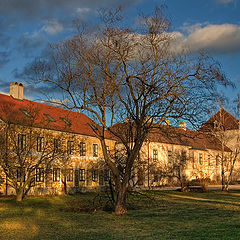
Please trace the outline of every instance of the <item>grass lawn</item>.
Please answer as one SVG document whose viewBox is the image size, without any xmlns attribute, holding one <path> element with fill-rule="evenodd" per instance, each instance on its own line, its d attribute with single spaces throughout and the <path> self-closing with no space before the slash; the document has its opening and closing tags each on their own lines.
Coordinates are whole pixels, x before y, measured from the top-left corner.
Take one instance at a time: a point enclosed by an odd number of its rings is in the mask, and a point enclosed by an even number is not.
<svg viewBox="0 0 240 240">
<path fill-rule="evenodd" d="M 88 193 L 73 196 L 51 197 L 45 197 L 41 198 L 33 197 L 26 198 L 22 203 L 16 203 L 14 199 L 0 198 L 0 240 L 27 239 L 59 239 L 63 240 L 72 239 L 166 239 L 225 239 L 240 239 L 240 192 L 234 192 L 226 193 L 218 192 L 196 193 L 183 193 L 172 191 L 151 191 L 146 193 L 148 197 L 141 195 L 134 195 L 129 198 L 130 206 L 129 215 L 122 217 L 116 217 L 110 212 L 98 210 L 91 213 L 80 211 L 90 204 L 95 195 Z M 148 196 L 155 199 L 150 201 Z"/>
</svg>

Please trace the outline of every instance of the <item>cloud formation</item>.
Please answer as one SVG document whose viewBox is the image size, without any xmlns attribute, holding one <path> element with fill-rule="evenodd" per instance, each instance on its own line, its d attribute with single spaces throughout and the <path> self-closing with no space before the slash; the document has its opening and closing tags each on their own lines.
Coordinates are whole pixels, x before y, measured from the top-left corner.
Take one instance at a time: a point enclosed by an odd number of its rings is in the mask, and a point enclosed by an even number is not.
<svg viewBox="0 0 240 240">
<path fill-rule="evenodd" d="M 75 9 L 96 9 L 96 7 L 115 7 L 120 5 L 126 7 L 127 7 L 141 1 L 142 0 L 113 0 L 115 1 L 109 0 L 90 0 L 92 1 L 86 0 L 34 0 L 34 2 L 31 0 L 0 0 L 0 14 L 7 15 L 11 14 L 12 15 L 20 15 L 25 18 L 35 18 L 41 16 L 48 17 L 53 15 L 51 14 L 59 10 L 65 13 L 73 13 Z"/>
<path fill-rule="evenodd" d="M 201 23 L 193 26 L 189 26 L 189 30 L 187 35 L 183 35 L 182 33 L 178 32 L 174 33 L 176 40 L 176 44 L 179 50 L 183 48 L 188 48 L 192 52 L 205 50 L 216 54 L 222 54 L 235 53 L 240 52 L 240 26 L 231 24 L 211 25 L 202 26 Z"/>
<path fill-rule="evenodd" d="M 52 35 L 54 35 L 60 33 L 63 29 L 63 25 L 59 23 L 56 19 L 54 19 L 46 21 L 46 24 L 42 27 L 42 31 L 44 31 L 49 34 Z"/>
</svg>

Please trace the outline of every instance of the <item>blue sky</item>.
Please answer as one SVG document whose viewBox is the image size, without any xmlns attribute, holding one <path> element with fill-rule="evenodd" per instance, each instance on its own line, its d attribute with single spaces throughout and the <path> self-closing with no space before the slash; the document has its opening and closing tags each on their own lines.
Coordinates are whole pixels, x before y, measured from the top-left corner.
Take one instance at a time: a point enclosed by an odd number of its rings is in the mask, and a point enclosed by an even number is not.
<svg viewBox="0 0 240 240">
<path fill-rule="evenodd" d="M 39 98 L 41 94 L 39 90 L 36 86 L 32 86 L 23 79 L 21 74 L 25 66 L 35 58 L 46 53 L 48 44 L 69 38 L 73 35 L 74 30 L 72 21 L 77 18 L 87 21 L 97 21 L 97 9 L 107 7 L 115 7 L 121 5 L 125 8 L 126 23 L 132 27 L 136 26 L 138 15 L 141 12 L 147 14 L 152 12 L 155 6 L 162 4 L 166 5 L 165 11 L 172 22 L 171 32 L 175 32 L 177 38 L 179 42 L 179 46 L 186 46 L 194 51 L 207 50 L 215 59 L 219 60 L 226 75 L 230 79 L 235 83 L 236 88 L 224 90 L 230 98 L 235 98 L 239 91 L 240 75 L 240 0 L 131 0 L 33 0 L 0 0 L 0 92 L 5 93 L 9 93 L 9 83 L 13 81 L 19 81 L 24 82 L 25 88 L 25 97 L 33 99 Z"/>
</svg>

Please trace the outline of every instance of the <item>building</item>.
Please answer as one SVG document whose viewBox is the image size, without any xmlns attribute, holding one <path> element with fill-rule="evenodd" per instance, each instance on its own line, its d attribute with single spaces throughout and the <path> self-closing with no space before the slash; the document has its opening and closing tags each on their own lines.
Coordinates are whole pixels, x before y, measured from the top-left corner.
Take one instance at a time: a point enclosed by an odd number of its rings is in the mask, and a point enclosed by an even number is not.
<svg viewBox="0 0 240 240">
<path fill-rule="evenodd" d="M 178 127 L 171 126 L 169 119 L 166 125 L 159 124 L 155 124 L 148 135 L 147 138 L 142 147 L 135 165 L 135 173 L 133 179 L 133 185 L 137 185 L 141 187 L 152 187 L 169 185 L 174 186 L 188 182 L 202 179 L 206 179 L 213 183 L 221 183 L 221 158 L 223 153 L 227 156 L 231 154 L 232 150 L 225 145 L 210 132 L 198 130 L 199 131 L 187 130 L 185 122 L 180 122 Z"/>
<path fill-rule="evenodd" d="M 162 126 L 159 128 L 154 129 L 148 134 L 148 138 L 141 150 L 140 155 L 141 159 L 148 159 L 146 170 L 150 175 L 144 183 L 145 185 L 149 186 L 175 185 L 180 183 L 184 185 L 186 181 L 190 181 L 203 179 L 207 179 L 214 183 L 219 183 L 221 179 L 221 167 L 220 160 L 222 152 L 227 155 L 231 154 L 231 150 L 225 146 L 222 148 L 221 142 L 214 136 L 212 134 L 199 131 L 188 130 L 180 124 L 179 127 L 166 126 Z"/>
<path fill-rule="evenodd" d="M 12 162 L 13 170 L 7 178 L 1 169 L 2 183 L 0 187 L 0 193 L 11 195 L 16 193 L 13 184 L 26 184 L 27 180 L 26 169 L 32 167 L 31 176 L 33 180 L 29 194 L 60 194 L 64 192 L 73 192 L 97 189 L 108 184 L 109 172 L 104 163 L 100 140 L 96 137 L 92 128 L 96 123 L 84 114 L 41 103 L 30 101 L 23 98 L 23 84 L 14 82 L 10 86 L 10 96 L 0 94 L 0 129 L 8 129 L 8 137 L 3 140 L 1 153 L 2 159 L 7 149 L 8 155 L 8 161 L 18 158 L 22 161 Z M 233 153 L 235 148 L 239 149 L 239 121 L 226 111 L 222 109 L 205 123 L 198 131 L 187 130 L 185 122 L 181 122 L 178 127 L 171 126 L 169 119 L 165 125 L 155 124 L 144 142 L 133 170 L 132 185 L 140 187 L 153 187 L 167 185 L 175 185 L 184 184 L 188 181 L 199 179 L 208 179 L 215 183 L 220 182 L 221 178 L 222 163 L 221 159 L 226 159 Z M 122 146 L 106 131 L 106 143 L 112 156 L 116 157 L 116 153 Z M 239 180 L 238 171 L 240 167 L 238 157 L 235 170 L 232 178 Z M 228 141 L 224 141 L 220 136 L 224 125 L 224 136 L 228 136 Z M 16 183 L 10 182 L 11 177 L 16 179 Z M 12 143 L 5 146 L 6 139 Z M 123 126 L 128 122 L 118 124 Z M 234 136 L 229 142 L 229 136 Z"/>
<path fill-rule="evenodd" d="M 14 152 L 17 157 L 25 158 L 23 160 L 31 159 L 31 161 L 39 161 L 42 156 L 48 152 L 49 157 L 55 155 L 54 159 L 51 163 L 50 169 L 47 170 L 43 163 L 44 159 L 36 168 L 34 174 L 35 181 L 34 186 L 30 191 L 30 194 L 54 194 L 63 192 L 63 183 L 66 179 L 67 191 L 79 191 L 87 188 L 92 189 L 104 185 L 107 179 L 107 177 L 102 166 L 104 165 L 102 151 L 100 141 L 95 135 L 91 127 L 96 124 L 86 115 L 57 107 L 27 100 L 23 98 L 23 85 L 18 83 L 11 83 L 10 90 L 10 96 L 6 95 L 0 94 L 0 127 L 12 126 L 8 136 L 14 135 L 11 140 L 12 145 L 16 145 L 16 148 L 12 149 L 10 155 Z M 2 176 L 3 180 L 0 192 L 7 195 L 15 194 L 15 190 L 11 186 L 9 180 Z M 107 138 L 106 141 L 110 150 L 114 148 L 114 141 L 111 139 L 110 134 L 106 133 Z M 20 183 L 21 173 L 18 171 L 20 162 L 18 160 L 15 171 Z M 61 170 L 64 166 L 66 175 Z M 4 149 L 1 149 L 2 153 Z"/>
</svg>

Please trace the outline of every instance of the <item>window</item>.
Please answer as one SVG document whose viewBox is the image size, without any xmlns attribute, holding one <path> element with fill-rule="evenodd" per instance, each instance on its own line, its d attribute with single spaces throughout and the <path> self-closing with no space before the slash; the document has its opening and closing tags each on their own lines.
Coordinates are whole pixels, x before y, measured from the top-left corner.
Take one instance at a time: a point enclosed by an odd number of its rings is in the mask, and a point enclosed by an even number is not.
<svg viewBox="0 0 240 240">
<path fill-rule="evenodd" d="M 44 113 L 44 114 L 47 118 L 49 121 L 54 122 L 56 121 L 53 117 L 46 113 Z"/>
<path fill-rule="evenodd" d="M 96 170 L 92 170 L 92 181 L 97 182 L 98 178 L 98 171 Z"/>
<path fill-rule="evenodd" d="M 18 149 L 22 150 L 26 150 L 26 134 L 18 134 Z"/>
<path fill-rule="evenodd" d="M 208 166 L 211 166 L 211 156 L 212 155 L 208 154 Z"/>
<path fill-rule="evenodd" d="M 155 148 L 153 151 L 153 161 L 157 161 L 158 159 L 158 152 Z"/>
<path fill-rule="evenodd" d="M 54 182 L 59 181 L 60 181 L 60 168 L 53 168 L 53 180 Z"/>
<path fill-rule="evenodd" d="M 21 178 L 24 183 L 25 181 L 25 169 L 21 167 L 17 167 L 16 170 L 16 172 L 17 182 L 21 182 Z M 22 178 L 23 176 L 23 180 Z"/>
<path fill-rule="evenodd" d="M 32 114 L 30 114 L 26 109 L 22 109 L 21 107 L 20 111 L 26 115 L 27 117 L 32 118 L 33 118 Z"/>
<path fill-rule="evenodd" d="M 202 165 L 203 163 L 203 154 L 201 153 L 199 153 L 199 164 Z"/>
<path fill-rule="evenodd" d="M 64 117 L 60 117 L 60 118 L 64 123 L 70 127 L 71 126 L 71 122 L 65 118 Z"/>
<path fill-rule="evenodd" d="M 37 152 L 42 152 L 44 148 L 44 138 L 42 137 L 37 137 Z"/>
<path fill-rule="evenodd" d="M 80 156 L 86 156 L 86 143 L 84 142 L 80 142 L 79 147 Z"/>
<path fill-rule="evenodd" d="M 187 154 L 186 151 L 183 150 L 181 153 L 181 160 L 184 162 L 186 162 L 187 158 Z"/>
<path fill-rule="evenodd" d="M 192 166 L 194 170 L 196 166 L 194 154 L 192 157 Z"/>
<path fill-rule="evenodd" d="M 56 138 L 55 137 L 53 141 L 54 147 L 54 151 L 55 153 L 59 153 L 60 151 L 60 140 Z"/>
<path fill-rule="evenodd" d="M 220 162 L 221 158 L 220 155 L 217 155 L 216 158 L 216 166 L 218 166 Z"/>
<path fill-rule="evenodd" d="M 79 169 L 79 181 L 85 181 L 85 169 Z"/>
<path fill-rule="evenodd" d="M 168 150 L 168 162 L 172 164 L 173 163 L 172 152 L 171 150 Z"/>
<path fill-rule="evenodd" d="M 98 157 L 98 144 L 93 144 L 93 157 Z"/>
<path fill-rule="evenodd" d="M 110 175 L 110 174 L 109 170 L 104 170 L 104 180 L 105 182 L 109 181 Z"/>
<path fill-rule="evenodd" d="M 74 145 L 74 141 L 70 140 L 68 140 L 67 143 L 67 153 L 71 155 L 72 153 L 73 155 Z"/>
<path fill-rule="evenodd" d="M 66 169 L 66 180 L 70 182 L 74 181 L 73 180 L 73 169 Z"/>
<path fill-rule="evenodd" d="M 36 182 L 44 182 L 44 169 L 42 168 L 37 168 L 36 171 Z"/>
<path fill-rule="evenodd" d="M 110 153 L 110 147 L 108 145 L 106 146 L 107 152 L 109 155 Z"/>
</svg>

